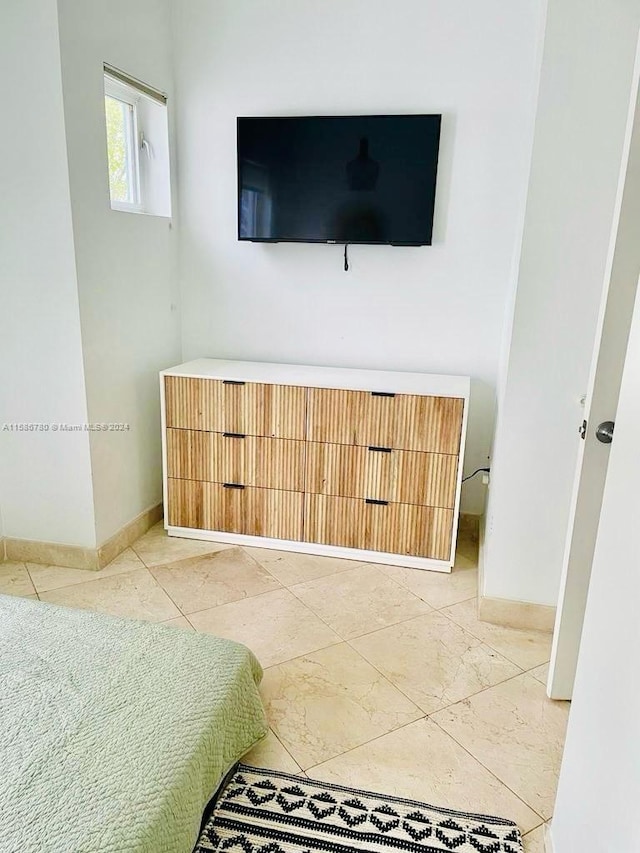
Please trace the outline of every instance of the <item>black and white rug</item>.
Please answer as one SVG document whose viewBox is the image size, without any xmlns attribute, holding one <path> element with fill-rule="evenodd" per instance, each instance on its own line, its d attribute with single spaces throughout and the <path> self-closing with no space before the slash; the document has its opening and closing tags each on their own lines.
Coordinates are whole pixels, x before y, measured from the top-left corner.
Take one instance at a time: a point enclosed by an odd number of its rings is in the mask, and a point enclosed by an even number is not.
<svg viewBox="0 0 640 853">
<path fill-rule="evenodd" d="M 355 850 L 382 853 L 405 851 L 412 853 L 523 853 L 521 836 L 515 823 L 501 818 L 465 813 L 398 798 L 338 786 L 278 772 L 250 767 L 241 764 L 221 794 L 207 823 L 194 853 L 221 851 L 232 853 L 351 853 Z"/>
</svg>

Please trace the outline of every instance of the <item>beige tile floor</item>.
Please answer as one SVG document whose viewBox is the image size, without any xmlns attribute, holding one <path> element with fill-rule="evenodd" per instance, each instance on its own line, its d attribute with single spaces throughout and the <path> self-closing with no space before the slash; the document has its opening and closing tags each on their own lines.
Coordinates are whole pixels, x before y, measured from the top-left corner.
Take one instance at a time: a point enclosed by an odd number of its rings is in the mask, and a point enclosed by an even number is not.
<svg viewBox="0 0 640 853">
<path fill-rule="evenodd" d="M 569 705 L 547 700 L 544 687 L 550 650 L 550 635 L 483 624 L 476 619 L 477 548 L 473 540 L 460 541 L 452 575 L 167 537 L 159 523 L 101 572 L 11 562 L 0 563 L 0 592 L 161 623 L 174 628 L 207 632 L 243 642 L 254 651 L 266 670 L 261 688 L 271 727 L 270 735 L 250 753 L 246 760 L 267 767 L 470 811 L 498 814 L 516 820 L 525 835 L 525 853 L 542 853 L 544 824 L 551 818 Z"/>
</svg>

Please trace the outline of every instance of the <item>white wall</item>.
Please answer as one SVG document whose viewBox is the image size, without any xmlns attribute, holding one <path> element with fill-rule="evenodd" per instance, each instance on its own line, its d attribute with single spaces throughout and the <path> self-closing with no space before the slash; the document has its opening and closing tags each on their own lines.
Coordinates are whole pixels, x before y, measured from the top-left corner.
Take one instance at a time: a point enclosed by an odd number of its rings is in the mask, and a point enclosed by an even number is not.
<svg viewBox="0 0 640 853">
<path fill-rule="evenodd" d="M 637 483 L 640 476 L 640 455 L 637 450 L 637 438 L 640 431 L 640 302 L 636 301 L 608 471 L 584 624 L 574 693 L 552 827 L 554 853 L 636 853 L 640 848 L 640 825 L 637 816 L 640 793 L 640 740 L 638 733 L 640 714 L 640 681 L 636 662 L 640 651 L 640 623 L 637 610 L 640 597 L 640 540 L 637 534 L 640 500 Z"/>
<path fill-rule="evenodd" d="M 5 0 L 0 6 L 0 72 L 4 81 L 3 114 L 7 121 L 0 136 L 0 182 L 2 189 L 0 221 L 0 423 L 83 424 L 87 419 L 66 153 L 56 4 L 55 0 Z M 94 547 L 95 539 L 88 433 L 50 430 L 46 432 L 0 432 L 0 480 L 2 484 L 4 532 L 6 536 Z"/>
<path fill-rule="evenodd" d="M 579 439 L 577 431 L 583 416 L 579 401 L 586 390 L 606 264 L 624 140 L 640 15 L 636 0 L 584 4 L 581 0 L 549 0 L 533 155 L 511 340 L 501 389 L 487 517 L 484 563 L 484 595 L 556 605 Z"/>
<path fill-rule="evenodd" d="M 280 0 L 264 4 L 243 0 L 173 2 L 179 138 L 178 145 L 181 233 L 180 267 L 183 307 L 184 357 L 213 356 L 312 364 L 469 374 L 474 378 L 466 470 L 486 464 L 492 432 L 501 335 L 511 276 L 511 267 L 525 191 L 537 79 L 537 44 L 541 23 L 541 2 L 496 0 L 475 4 L 464 1 L 403 0 L 375 4 L 369 0 Z M 433 247 L 415 248 L 351 247 L 351 272 L 342 271 L 341 247 L 310 245 L 262 245 L 236 242 L 235 117 L 245 115 L 337 113 L 442 112 L 444 116 Z M 484 488 L 476 481 L 464 487 L 463 510 L 481 512 Z"/>
<path fill-rule="evenodd" d="M 111 0 L 108 4 L 97 0 L 58 0 L 65 114 L 88 403 L 90 422 L 129 423 L 130 432 L 91 433 L 91 453 L 97 536 L 99 545 L 138 514 L 161 500 L 160 428 L 158 370 L 181 361 L 177 278 L 175 264 L 177 235 L 169 219 L 111 211 L 109 199 L 103 92 L 103 62 L 113 65 L 169 94 L 169 111 L 173 108 L 171 79 L 169 11 L 167 0 Z"/>
</svg>

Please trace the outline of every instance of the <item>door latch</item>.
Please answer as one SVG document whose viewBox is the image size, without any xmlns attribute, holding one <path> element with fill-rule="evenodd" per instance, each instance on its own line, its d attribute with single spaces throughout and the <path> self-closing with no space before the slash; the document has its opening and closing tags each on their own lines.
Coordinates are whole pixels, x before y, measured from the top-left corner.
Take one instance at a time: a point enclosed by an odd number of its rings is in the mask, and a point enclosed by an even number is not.
<svg viewBox="0 0 640 853">
<path fill-rule="evenodd" d="M 583 420 L 582 424 L 579 428 L 579 432 L 580 438 L 584 440 L 586 437 L 587 425 L 587 421 Z"/>
</svg>

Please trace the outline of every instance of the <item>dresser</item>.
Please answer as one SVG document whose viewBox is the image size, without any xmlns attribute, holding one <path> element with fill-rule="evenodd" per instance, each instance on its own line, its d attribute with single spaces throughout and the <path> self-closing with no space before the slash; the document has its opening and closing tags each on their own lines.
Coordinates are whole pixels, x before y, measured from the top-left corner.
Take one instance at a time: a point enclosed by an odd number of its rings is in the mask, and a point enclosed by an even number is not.
<svg viewBox="0 0 640 853">
<path fill-rule="evenodd" d="M 170 535 L 348 558 L 355 560 L 450 571 L 454 559 L 470 382 L 468 377 L 314 367 L 207 359 L 198 359 L 160 373 L 161 392 L 165 525 Z"/>
</svg>

